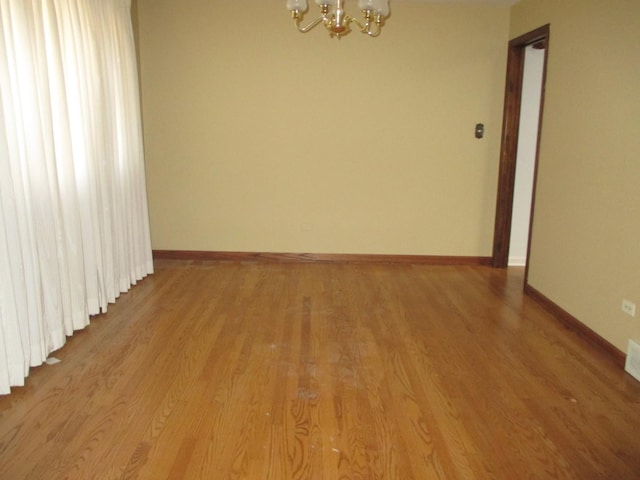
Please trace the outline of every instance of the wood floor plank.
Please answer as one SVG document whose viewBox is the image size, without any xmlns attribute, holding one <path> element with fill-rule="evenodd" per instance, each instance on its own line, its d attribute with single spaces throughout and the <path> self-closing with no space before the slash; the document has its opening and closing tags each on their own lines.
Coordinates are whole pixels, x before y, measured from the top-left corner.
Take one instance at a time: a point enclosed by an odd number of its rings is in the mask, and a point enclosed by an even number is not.
<svg viewBox="0 0 640 480">
<path fill-rule="evenodd" d="M 522 269 L 498 270 L 483 266 L 267 263 L 158 260 L 155 274 L 139 283 L 55 354 L 63 363 L 33 369 L 26 386 L 0 399 L 0 480 L 231 479 L 307 480 L 446 479 L 640 479 L 640 385 L 605 354 L 568 330 L 539 305 L 522 294 Z"/>
</svg>

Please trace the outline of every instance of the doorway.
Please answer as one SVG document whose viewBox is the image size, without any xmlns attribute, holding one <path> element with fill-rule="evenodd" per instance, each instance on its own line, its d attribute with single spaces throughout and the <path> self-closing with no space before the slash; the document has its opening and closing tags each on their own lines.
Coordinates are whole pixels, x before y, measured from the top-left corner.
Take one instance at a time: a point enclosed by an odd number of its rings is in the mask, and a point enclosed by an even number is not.
<svg viewBox="0 0 640 480">
<path fill-rule="evenodd" d="M 508 262 L 508 266 L 525 266 L 527 257 L 533 183 L 538 136 L 545 49 L 544 41 L 525 47 L 520 116 L 516 162 L 514 193 Z"/>
<path fill-rule="evenodd" d="M 544 95 L 550 26 L 546 25 L 509 41 L 501 149 L 493 248 L 493 266 L 497 268 L 508 267 L 512 236 L 512 226 L 517 231 L 523 227 L 514 226 L 514 202 L 520 211 L 516 215 L 522 216 L 522 198 L 526 198 L 524 210 L 528 210 L 528 218 L 518 219 L 517 222 L 526 224 L 524 236 L 526 240 L 514 238 L 514 241 L 527 242 L 520 255 L 525 266 L 525 284 L 530 250 L 531 228 L 535 203 L 535 187 Z M 541 80 L 539 82 L 537 118 L 533 122 L 533 134 L 529 133 L 529 139 L 520 139 L 521 121 L 521 114 L 532 108 L 523 101 L 523 85 L 525 78 L 525 63 L 527 51 L 538 50 L 543 52 Z M 516 203 L 516 175 L 518 160 L 518 145 L 534 150 L 530 154 L 532 164 L 528 167 L 524 164 L 520 167 L 521 172 L 530 170 L 529 188 L 528 193 L 519 191 Z M 528 142 L 531 147 L 525 147 Z"/>
</svg>

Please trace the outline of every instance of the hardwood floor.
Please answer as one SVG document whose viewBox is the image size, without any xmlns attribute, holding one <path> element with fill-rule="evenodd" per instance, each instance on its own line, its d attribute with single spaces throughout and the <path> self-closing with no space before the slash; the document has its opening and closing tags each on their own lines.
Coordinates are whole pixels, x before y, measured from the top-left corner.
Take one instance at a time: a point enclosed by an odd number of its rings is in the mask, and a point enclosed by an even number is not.
<svg viewBox="0 0 640 480">
<path fill-rule="evenodd" d="M 63 362 L 34 369 L 25 386 L 0 399 L 0 476 L 1 480 L 72 479 L 421 479 L 640 479 L 640 384 L 622 371 L 608 356 L 565 328 L 522 292 L 522 271 L 475 266 L 284 264 L 157 260 L 155 274 L 141 282 L 53 355 Z"/>
</svg>

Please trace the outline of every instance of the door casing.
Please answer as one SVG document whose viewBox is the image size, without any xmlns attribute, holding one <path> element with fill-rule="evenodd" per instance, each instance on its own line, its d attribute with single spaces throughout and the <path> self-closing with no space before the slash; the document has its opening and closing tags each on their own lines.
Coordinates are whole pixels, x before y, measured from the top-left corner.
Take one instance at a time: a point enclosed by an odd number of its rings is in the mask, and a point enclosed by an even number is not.
<svg viewBox="0 0 640 480">
<path fill-rule="evenodd" d="M 512 218 L 519 128 L 525 53 L 525 47 L 532 45 L 539 45 L 545 49 L 544 65 L 543 70 L 540 114 L 538 126 L 533 185 L 525 273 L 525 285 L 527 280 L 531 242 L 531 230 L 535 205 L 536 185 L 538 165 L 538 159 L 543 112 L 550 30 L 551 25 L 547 24 L 510 41 L 508 47 L 507 67 L 503 119 L 501 147 L 494 232 L 492 263 L 495 268 L 506 268 L 508 264 L 509 249 Z"/>
</svg>

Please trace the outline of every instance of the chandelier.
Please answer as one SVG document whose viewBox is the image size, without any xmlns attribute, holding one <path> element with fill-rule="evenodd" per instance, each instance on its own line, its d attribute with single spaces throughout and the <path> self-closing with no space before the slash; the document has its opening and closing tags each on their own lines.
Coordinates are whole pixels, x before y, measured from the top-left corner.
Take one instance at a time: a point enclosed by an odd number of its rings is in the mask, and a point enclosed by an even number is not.
<svg viewBox="0 0 640 480">
<path fill-rule="evenodd" d="M 351 23 L 357 25 L 359 31 L 373 37 L 379 36 L 384 19 L 389 16 L 389 5 L 388 0 L 357 0 L 363 17 L 361 22 L 347 14 L 343 8 L 344 0 L 314 0 L 320 8 L 320 16 L 304 27 L 300 25 L 308 6 L 307 0 L 287 0 L 286 5 L 291 14 L 296 26 L 300 32 L 305 33 L 321 23 L 327 28 L 331 37 L 335 36 L 339 38 L 349 33 Z"/>
</svg>

